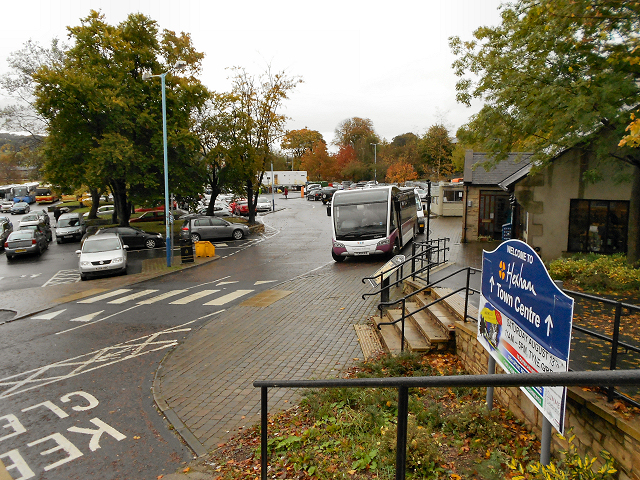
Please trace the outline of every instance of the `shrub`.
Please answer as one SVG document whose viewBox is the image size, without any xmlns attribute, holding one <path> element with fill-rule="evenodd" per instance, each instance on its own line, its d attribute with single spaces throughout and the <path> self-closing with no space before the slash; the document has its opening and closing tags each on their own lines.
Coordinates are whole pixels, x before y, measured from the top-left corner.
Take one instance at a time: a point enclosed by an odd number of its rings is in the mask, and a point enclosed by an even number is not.
<svg viewBox="0 0 640 480">
<path fill-rule="evenodd" d="M 587 254 L 577 254 L 569 258 L 563 258 L 552 261 L 549 265 L 549 272 L 552 278 L 572 282 L 588 291 L 612 291 L 616 292 L 640 289 L 640 269 L 629 266 L 626 262 L 626 257 L 621 254 L 609 255 Z"/>
</svg>

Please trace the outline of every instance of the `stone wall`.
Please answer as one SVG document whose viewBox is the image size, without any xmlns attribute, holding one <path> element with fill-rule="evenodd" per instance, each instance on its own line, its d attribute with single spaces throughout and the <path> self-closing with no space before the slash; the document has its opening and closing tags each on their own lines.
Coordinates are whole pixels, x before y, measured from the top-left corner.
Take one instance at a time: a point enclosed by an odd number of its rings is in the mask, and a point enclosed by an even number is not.
<svg viewBox="0 0 640 480">
<path fill-rule="evenodd" d="M 614 404 L 607 403 L 605 397 L 601 394 L 583 390 L 579 388 L 568 388 L 565 422 L 565 431 L 569 432 L 570 427 L 575 435 L 574 444 L 582 455 L 587 454 L 598 457 L 601 450 L 608 450 L 616 460 L 617 476 L 620 480 L 640 480 L 640 419 L 626 419 L 614 409 Z M 464 363 L 468 372 L 475 374 L 486 374 L 489 354 L 477 340 L 475 323 L 456 322 L 456 353 Z M 519 388 L 495 388 L 494 399 L 507 408 L 517 417 L 527 423 L 540 439 L 543 416 Z M 552 452 L 567 448 L 567 444 L 553 434 Z M 496 373 L 504 373 L 497 365 Z"/>
</svg>

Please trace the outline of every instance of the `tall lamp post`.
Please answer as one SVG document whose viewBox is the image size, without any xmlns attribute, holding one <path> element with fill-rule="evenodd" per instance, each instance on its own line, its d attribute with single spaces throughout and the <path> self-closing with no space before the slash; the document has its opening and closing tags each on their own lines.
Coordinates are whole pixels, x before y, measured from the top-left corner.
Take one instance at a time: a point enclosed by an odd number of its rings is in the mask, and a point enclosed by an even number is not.
<svg viewBox="0 0 640 480">
<path fill-rule="evenodd" d="M 182 60 L 178 60 L 170 70 L 161 74 L 153 75 L 148 72 L 142 73 L 142 79 L 147 80 L 158 77 L 161 79 L 162 101 L 163 140 L 164 160 L 164 183 L 165 205 L 165 228 L 166 234 L 165 238 L 166 248 L 166 255 L 167 267 L 171 267 L 172 240 L 170 232 L 170 218 L 169 197 L 168 174 L 167 132 L 166 117 L 166 95 L 165 76 L 173 70 L 183 70 L 188 64 Z"/>
<path fill-rule="evenodd" d="M 377 186 L 377 143 L 372 143 L 370 144 L 374 146 L 374 181 Z"/>
</svg>

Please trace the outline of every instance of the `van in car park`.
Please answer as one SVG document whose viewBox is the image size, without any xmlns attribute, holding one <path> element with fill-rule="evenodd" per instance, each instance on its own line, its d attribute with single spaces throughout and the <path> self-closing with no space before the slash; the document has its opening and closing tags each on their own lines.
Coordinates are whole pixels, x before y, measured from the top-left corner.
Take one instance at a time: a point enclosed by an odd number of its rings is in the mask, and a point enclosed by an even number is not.
<svg viewBox="0 0 640 480">
<path fill-rule="evenodd" d="M 56 240 L 58 244 L 66 240 L 73 240 L 80 241 L 86 232 L 87 226 L 83 216 L 78 213 L 65 213 L 59 217 L 56 228 Z"/>
</svg>

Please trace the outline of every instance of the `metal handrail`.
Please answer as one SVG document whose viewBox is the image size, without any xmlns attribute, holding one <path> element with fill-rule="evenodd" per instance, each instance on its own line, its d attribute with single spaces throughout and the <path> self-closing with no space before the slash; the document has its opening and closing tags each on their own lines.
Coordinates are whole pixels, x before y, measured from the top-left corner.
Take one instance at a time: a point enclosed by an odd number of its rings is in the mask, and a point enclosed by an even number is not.
<svg viewBox="0 0 640 480">
<path fill-rule="evenodd" d="M 389 307 L 398 303 L 402 303 L 401 307 L 402 315 L 399 319 L 389 322 L 382 322 L 377 324 L 378 330 L 384 325 L 393 325 L 401 321 L 401 352 L 404 352 L 405 328 L 405 324 L 406 318 L 426 309 L 431 306 L 442 301 L 463 290 L 467 292 L 465 296 L 464 316 L 463 321 L 467 323 L 468 313 L 468 292 L 477 293 L 481 293 L 477 290 L 469 287 L 469 277 L 472 273 L 481 272 L 481 270 L 471 267 L 464 267 L 418 290 L 414 291 L 395 301 L 384 302 L 380 302 L 377 307 L 380 311 L 380 318 L 382 318 L 384 307 Z M 467 277 L 466 286 L 458 289 L 414 311 L 410 312 L 406 312 L 406 303 L 409 298 L 431 288 L 435 285 L 463 271 L 467 271 Z"/>
<path fill-rule="evenodd" d="M 267 480 L 268 461 L 268 388 L 398 388 L 398 405 L 396 451 L 396 480 L 404 480 L 406 471 L 406 451 L 408 412 L 408 388 L 460 387 L 525 387 L 542 386 L 546 387 L 557 386 L 599 386 L 631 386 L 640 385 L 640 369 L 629 370 L 544 373 L 506 374 L 462 375 L 423 377 L 405 377 L 312 380 L 262 380 L 254 381 L 253 386 L 261 389 L 261 480 Z"/>
</svg>

